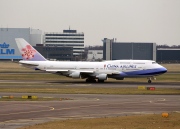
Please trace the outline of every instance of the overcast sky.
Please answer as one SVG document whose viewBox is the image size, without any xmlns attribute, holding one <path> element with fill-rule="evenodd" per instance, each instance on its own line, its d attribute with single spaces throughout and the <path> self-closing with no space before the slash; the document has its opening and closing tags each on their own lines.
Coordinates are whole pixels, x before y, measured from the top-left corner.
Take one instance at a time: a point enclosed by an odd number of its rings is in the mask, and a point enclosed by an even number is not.
<svg viewBox="0 0 180 129">
<path fill-rule="evenodd" d="M 39 29 L 45 32 L 61 32 L 65 29 L 69 29 L 69 25 L 73 29 L 75 29 L 79 32 L 84 32 L 85 36 L 85 45 L 102 45 L 102 38 L 116 38 L 118 42 L 154 42 L 160 45 L 164 44 L 171 45 L 180 45 L 180 0 L 0 0 L 0 23 L 1 27 L 18 28 L 30 28 Z"/>
</svg>

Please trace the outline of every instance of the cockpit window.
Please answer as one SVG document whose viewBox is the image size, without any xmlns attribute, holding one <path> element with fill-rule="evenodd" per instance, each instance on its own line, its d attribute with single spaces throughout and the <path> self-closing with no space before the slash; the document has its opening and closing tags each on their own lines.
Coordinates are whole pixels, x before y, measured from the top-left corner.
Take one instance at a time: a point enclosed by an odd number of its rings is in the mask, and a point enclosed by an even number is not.
<svg viewBox="0 0 180 129">
<path fill-rule="evenodd" d="M 152 62 L 152 64 L 158 64 L 156 62 Z"/>
</svg>

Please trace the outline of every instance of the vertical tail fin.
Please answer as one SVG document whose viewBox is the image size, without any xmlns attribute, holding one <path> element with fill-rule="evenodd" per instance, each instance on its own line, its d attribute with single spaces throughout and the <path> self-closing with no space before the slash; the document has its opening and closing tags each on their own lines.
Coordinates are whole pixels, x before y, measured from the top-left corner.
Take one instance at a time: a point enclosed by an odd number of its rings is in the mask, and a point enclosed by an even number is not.
<svg viewBox="0 0 180 129">
<path fill-rule="evenodd" d="M 20 52 L 22 56 L 23 60 L 32 61 L 46 61 L 46 59 L 36 50 L 27 42 L 22 38 L 16 38 L 15 40 L 16 42 Z"/>
</svg>

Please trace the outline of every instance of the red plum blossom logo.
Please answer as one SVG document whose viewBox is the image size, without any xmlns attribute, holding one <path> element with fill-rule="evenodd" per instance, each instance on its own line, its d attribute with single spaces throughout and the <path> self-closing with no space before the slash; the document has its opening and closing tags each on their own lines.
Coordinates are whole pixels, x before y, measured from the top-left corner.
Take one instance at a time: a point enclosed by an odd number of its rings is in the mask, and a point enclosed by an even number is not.
<svg viewBox="0 0 180 129">
<path fill-rule="evenodd" d="M 36 52 L 37 51 L 33 49 L 32 46 L 28 45 L 26 45 L 26 47 L 22 49 L 22 54 L 23 52 L 22 56 L 23 58 L 28 59 L 32 59 L 34 56 Z"/>
</svg>

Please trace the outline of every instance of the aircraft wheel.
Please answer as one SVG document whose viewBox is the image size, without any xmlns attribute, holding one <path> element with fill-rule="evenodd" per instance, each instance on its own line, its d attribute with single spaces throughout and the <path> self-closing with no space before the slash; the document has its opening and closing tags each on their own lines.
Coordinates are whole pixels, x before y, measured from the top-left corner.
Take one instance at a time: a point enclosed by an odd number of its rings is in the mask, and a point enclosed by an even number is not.
<svg viewBox="0 0 180 129">
<path fill-rule="evenodd" d="M 148 83 L 151 83 L 153 81 L 149 80 L 148 79 Z"/>
<path fill-rule="evenodd" d="M 93 78 L 92 82 L 96 83 L 96 80 L 94 79 Z"/>
<path fill-rule="evenodd" d="M 88 79 L 87 77 L 86 82 L 96 83 L 96 80 L 94 79 Z"/>
<path fill-rule="evenodd" d="M 99 83 L 103 83 L 105 81 L 103 80 L 98 80 Z"/>
<path fill-rule="evenodd" d="M 88 79 L 86 79 L 86 82 L 90 82 L 90 80 Z"/>
</svg>

